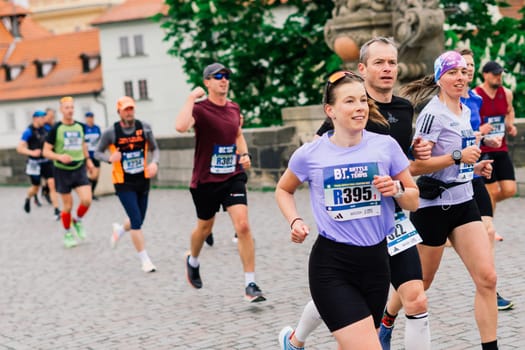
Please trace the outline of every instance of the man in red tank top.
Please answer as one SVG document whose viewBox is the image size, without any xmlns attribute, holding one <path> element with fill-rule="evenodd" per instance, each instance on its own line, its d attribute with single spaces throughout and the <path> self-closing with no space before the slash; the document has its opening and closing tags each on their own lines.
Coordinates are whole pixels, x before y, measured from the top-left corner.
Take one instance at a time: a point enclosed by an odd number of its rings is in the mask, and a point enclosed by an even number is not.
<svg viewBox="0 0 525 350">
<path fill-rule="evenodd" d="M 482 72 L 484 82 L 474 90 L 482 97 L 483 101 L 480 111 L 481 120 L 482 125 L 488 123 L 492 126 L 491 131 L 483 137 L 487 138 L 492 138 L 501 139 L 501 143 L 499 147 L 495 147 L 481 146 L 483 157 L 493 159 L 493 173 L 491 179 L 485 179 L 486 185 L 491 197 L 493 208 L 495 209 L 496 203 L 515 195 L 516 191 L 516 183 L 513 165 L 509 154 L 505 135 L 517 136 L 517 129 L 514 124 L 515 116 L 513 105 L 513 92 L 502 86 L 502 80 L 503 68 L 496 61 L 491 61 L 484 65 Z"/>
</svg>

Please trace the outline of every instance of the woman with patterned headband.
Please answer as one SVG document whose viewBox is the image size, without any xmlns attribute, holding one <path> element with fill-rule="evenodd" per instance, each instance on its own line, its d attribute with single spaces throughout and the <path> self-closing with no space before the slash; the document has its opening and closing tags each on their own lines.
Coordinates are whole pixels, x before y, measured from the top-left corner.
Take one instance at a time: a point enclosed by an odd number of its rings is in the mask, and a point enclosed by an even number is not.
<svg viewBox="0 0 525 350">
<path fill-rule="evenodd" d="M 418 180 L 420 199 L 419 209 L 411 214 L 410 218 L 423 240 L 418 247 L 422 265 L 424 288 L 429 288 L 439 267 L 447 238 L 448 238 L 468 270 L 476 287 L 475 300 L 475 316 L 481 338 L 482 350 L 498 350 L 496 337 L 497 323 L 496 284 L 496 274 L 488 236 L 482 223 L 479 210 L 473 198 L 472 180 L 474 173 L 489 177 L 492 169 L 490 160 L 477 162 L 481 153 L 470 123 L 470 110 L 460 99 L 468 85 L 467 66 L 465 59 L 456 51 L 447 51 L 435 60 L 434 74 L 407 85 L 403 91 L 415 106 L 432 91 L 438 91 L 417 117 L 414 138 L 420 137 L 432 143 L 432 156 L 427 160 L 415 160 L 411 165 L 410 169 L 413 175 L 422 175 Z"/>
</svg>

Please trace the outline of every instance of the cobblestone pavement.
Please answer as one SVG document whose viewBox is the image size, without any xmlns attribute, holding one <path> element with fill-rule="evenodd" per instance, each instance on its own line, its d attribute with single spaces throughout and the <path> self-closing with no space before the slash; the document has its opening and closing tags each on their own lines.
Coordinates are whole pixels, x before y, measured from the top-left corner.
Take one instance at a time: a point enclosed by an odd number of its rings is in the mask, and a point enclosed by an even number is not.
<svg viewBox="0 0 525 350">
<path fill-rule="evenodd" d="M 273 192 L 253 192 L 249 194 L 251 223 L 256 241 L 257 271 L 256 277 L 268 300 L 255 306 L 243 300 L 244 279 L 236 246 L 232 241 L 233 231 L 226 212 L 218 214 L 215 227 L 215 246 L 204 248 L 201 257 L 201 275 L 205 284 L 202 290 L 191 289 L 185 279 L 184 256 L 189 246 L 189 235 L 194 223 L 194 210 L 188 190 L 152 190 L 150 197 L 150 206 L 144 229 L 148 252 L 159 270 L 152 274 L 143 274 L 129 236 L 124 236 L 116 250 L 109 248 L 111 222 L 123 220 L 124 214 L 116 196 L 105 196 L 94 202 L 84 221 L 88 235 L 87 241 L 72 249 L 63 249 L 59 224 L 52 219 L 52 209 L 47 203 L 27 214 L 22 210 L 25 187 L 1 187 L 0 203 L 2 207 L 0 261 L 0 349 L 278 349 L 277 334 L 284 325 L 295 325 L 309 296 L 306 273 L 308 254 L 314 239 L 313 234 L 302 246 L 289 242 L 288 227 L 275 204 Z M 499 335 L 500 349 L 525 349 L 524 315 L 525 287 L 522 270 L 525 263 L 525 198 L 513 198 L 499 205 L 495 221 L 497 230 L 506 240 L 495 244 L 500 293 L 514 301 L 516 309 L 499 313 Z M 436 280 L 429 293 L 433 349 L 481 349 L 473 315 L 473 285 L 454 251 L 448 247 Z M 323 325 L 309 338 L 307 349 L 336 349 L 336 343 Z M 309 223 L 313 224 L 307 190 L 300 190 L 297 196 L 301 214 Z M 402 349 L 403 317 L 400 317 L 394 334 L 393 349 Z"/>
</svg>

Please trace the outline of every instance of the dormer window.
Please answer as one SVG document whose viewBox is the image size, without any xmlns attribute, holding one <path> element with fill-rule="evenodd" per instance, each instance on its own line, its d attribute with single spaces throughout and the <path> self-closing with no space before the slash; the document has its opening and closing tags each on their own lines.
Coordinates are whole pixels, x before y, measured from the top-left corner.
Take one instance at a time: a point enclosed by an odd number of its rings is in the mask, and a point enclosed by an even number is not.
<svg viewBox="0 0 525 350">
<path fill-rule="evenodd" d="M 92 71 L 100 65 L 101 59 L 99 54 L 91 54 L 81 53 L 80 57 L 82 61 L 82 72 L 84 73 L 88 73 Z"/>
<path fill-rule="evenodd" d="M 32 62 L 35 64 L 37 73 L 37 78 L 43 78 L 47 76 L 51 71 L 56 64 L 56 60 L 36 60 Z"/>
<path fill-rule="evenodd" d="M 5 74 L 5 80 L 6 82 L 15 80 L 22 72 L 25 68 L 24 65 L 9 65 L 5 64 L 1 66 L 4 68 Z"/>
</svg>

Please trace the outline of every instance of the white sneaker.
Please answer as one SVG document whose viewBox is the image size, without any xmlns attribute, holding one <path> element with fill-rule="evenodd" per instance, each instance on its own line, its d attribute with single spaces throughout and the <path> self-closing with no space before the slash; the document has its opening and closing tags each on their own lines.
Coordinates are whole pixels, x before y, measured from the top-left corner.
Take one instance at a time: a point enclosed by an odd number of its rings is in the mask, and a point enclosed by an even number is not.
<svg viewBox="0 0 525 350">
<path fill-rule="evenodd" d="M 119 233 L 123 228 L 123 226 L 121 224 L 117 223 L 113 223 L 112 226 L 112 233 L 110 241 L 110 245 L 112 249 L 115 249 L 117 245 L 120 238 L 120 234 Z"/>
<path fill-rule="evenodd" d="M 154 266 L 150 260 L 148 260 L 142 263 L 142 270 L 147 273 L 151 272 L 155 272 L 156 271 L 156 267 Z"/>
</svg>

